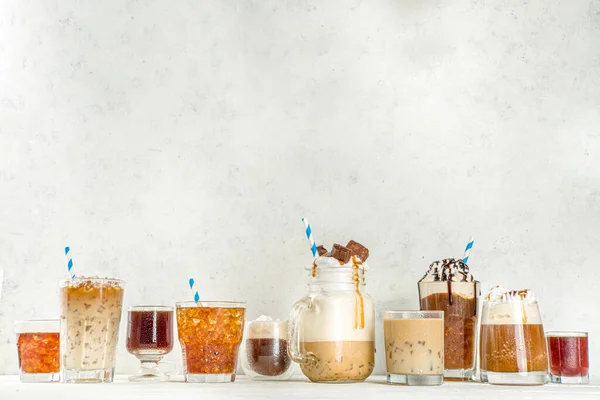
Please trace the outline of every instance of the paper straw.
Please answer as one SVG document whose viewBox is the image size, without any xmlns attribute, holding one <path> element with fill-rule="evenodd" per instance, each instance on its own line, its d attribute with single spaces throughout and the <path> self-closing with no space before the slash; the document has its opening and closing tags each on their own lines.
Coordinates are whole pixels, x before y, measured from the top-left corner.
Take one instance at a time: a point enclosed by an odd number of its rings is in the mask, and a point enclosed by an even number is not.
<svg viewBox="0 0 600 400">
<path fill-rule="evenodd" d="M 70 246 L 69 248 L 68 246 L 64 248 L 65 255 L 67 259 L 67 274 L 71 279 L 75 278 L 75 275 L 72 270 L 73 266 L 73 261 L 71 255 L 69 254 L 70 252 Z"/>
<path fill-rule="evenodd" d="M 313 257 L 316 258 L 317 256 L 317 248 L 312 232 L 310 225 L 307 219 L 306 218 L 302 218 L 303 223 L 304 221 L 306 235 L 309 241 Z"/>
<path fill-rule="evenodd" d="M 465 249 L 464 255 L 462 260 L 466 265 L 468 262 L 469 256 L 474 243 L 474 238 L 475 237 L 471 236 L 467 245 Z"/>
<path fill-rule="evenodd" d="M 194 290 L 194 288 L 195 280 L 192 278 L 189 279 L 189 284 L 190 288 L 194 294 L 194 300 L 197 304 L 199 300 L 199 294 L 197 290 Z"/>
</svg>

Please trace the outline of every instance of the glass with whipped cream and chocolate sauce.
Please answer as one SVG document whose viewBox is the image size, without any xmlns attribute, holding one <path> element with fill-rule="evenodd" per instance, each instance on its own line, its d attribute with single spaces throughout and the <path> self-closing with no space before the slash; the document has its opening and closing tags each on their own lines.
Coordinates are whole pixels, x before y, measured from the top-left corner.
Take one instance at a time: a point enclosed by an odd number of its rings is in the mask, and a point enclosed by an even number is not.
<svg viewBox="0 0 600 400">
<path fill-rule="evenodd" d="M 309 291 L 306 296 L 296 303 L 291 312 L 288 328 L 288 351 L 293 360 L 298 363 L 304 375 L 314 382 L 343 383 L 348 382 L 363 382 L 374 370 L 375 338 L 375 315 L 373 299 L 364 289 L 365 283 L 365 271 L 369 269 L 365 262 L 368 256 L 368 249 L 351 240 L 346 246 L 334 245 L 331 253 L 320 246 L 319 251 L 320 256 L 316 258 L 310 271 Z"/>
<path fill-rule="evenodd" d="M 503 385 L 542 385 L 548 382 L 548 366 L 547 345 L 538 304 L 532 291 L 528 290 L 507 290 L 498 286 L 490 290 L 483 303 L 482 311 L 480 356 L 481 380 L 492 384 Z"/>
<path fill-rule="evenodd" d="M 428 271 L 418 284 L 421 310 L 431 310 L 444 311 L 444 379 L 449 380 L 472 380 L 476 373 L 476 360 L 478 333 L 478 316 L 480 289 L 480 283 L 474 280 L 467 265 L 461 260 L 445 259 L 431 263 Z"/>
</svg>

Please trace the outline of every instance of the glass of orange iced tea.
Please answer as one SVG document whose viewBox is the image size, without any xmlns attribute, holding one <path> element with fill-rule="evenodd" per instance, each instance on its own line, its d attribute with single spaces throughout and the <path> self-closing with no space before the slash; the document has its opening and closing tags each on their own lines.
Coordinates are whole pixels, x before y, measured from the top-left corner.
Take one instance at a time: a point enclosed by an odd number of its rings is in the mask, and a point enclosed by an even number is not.
<svg viewBox="0 0 600 400">
<path fill-rule="evenodd" d="M 178 335 L 182 350 L 185 378 L 187 382 L 233 382 L 235 378 L 239 348 L 243 335 L 246 302 L 176 302 L 176 308 Z"/>
<path fill-rule="evenodd" d="M 15 321 L 15 330 L 17 337 L 17 343 L 20 373 L 20 380 L 27 383 L 34 382 L 56 382 L 60 381 L 60 340 L 59 336 L 60 322 L 57 318 L 56 320 L 39 320 Z"/>
</svg>

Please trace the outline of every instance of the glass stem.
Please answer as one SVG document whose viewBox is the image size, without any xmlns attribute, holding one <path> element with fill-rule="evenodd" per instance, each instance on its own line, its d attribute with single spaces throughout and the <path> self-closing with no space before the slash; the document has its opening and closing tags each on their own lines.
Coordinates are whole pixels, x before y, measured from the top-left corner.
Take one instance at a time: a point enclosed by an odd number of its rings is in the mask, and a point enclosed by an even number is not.
<svg viewBox="0 0 600 400">
<path fill-rule="evenodd" d="M 158 361 L 142 361 L 141 366 L 141 371 L 140 371 L 142 375 L 159 375 L 161 374 L 158 366 Z"/>
</svg>

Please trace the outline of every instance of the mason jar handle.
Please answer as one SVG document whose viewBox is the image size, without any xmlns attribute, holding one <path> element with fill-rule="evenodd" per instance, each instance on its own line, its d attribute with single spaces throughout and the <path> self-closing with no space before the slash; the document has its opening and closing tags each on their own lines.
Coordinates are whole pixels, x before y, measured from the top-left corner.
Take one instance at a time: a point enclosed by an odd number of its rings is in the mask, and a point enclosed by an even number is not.
<svg viewBox="0 0 600 400">
<path fill-rule="evenodd" d="M 302 364 L 316 359 L 315 355 L 312 353 L 303 354 L 300 347 L 300 330 L 298 324 L 300 317 L 304 312 L 312 307 L 312 300 L 308 297 L 297 302 L 293 307 L 290 313 L 288 324 L 288 335 L 289 339 L 288 344 L 288 352 L 293 361 Z"/>
</svg>

